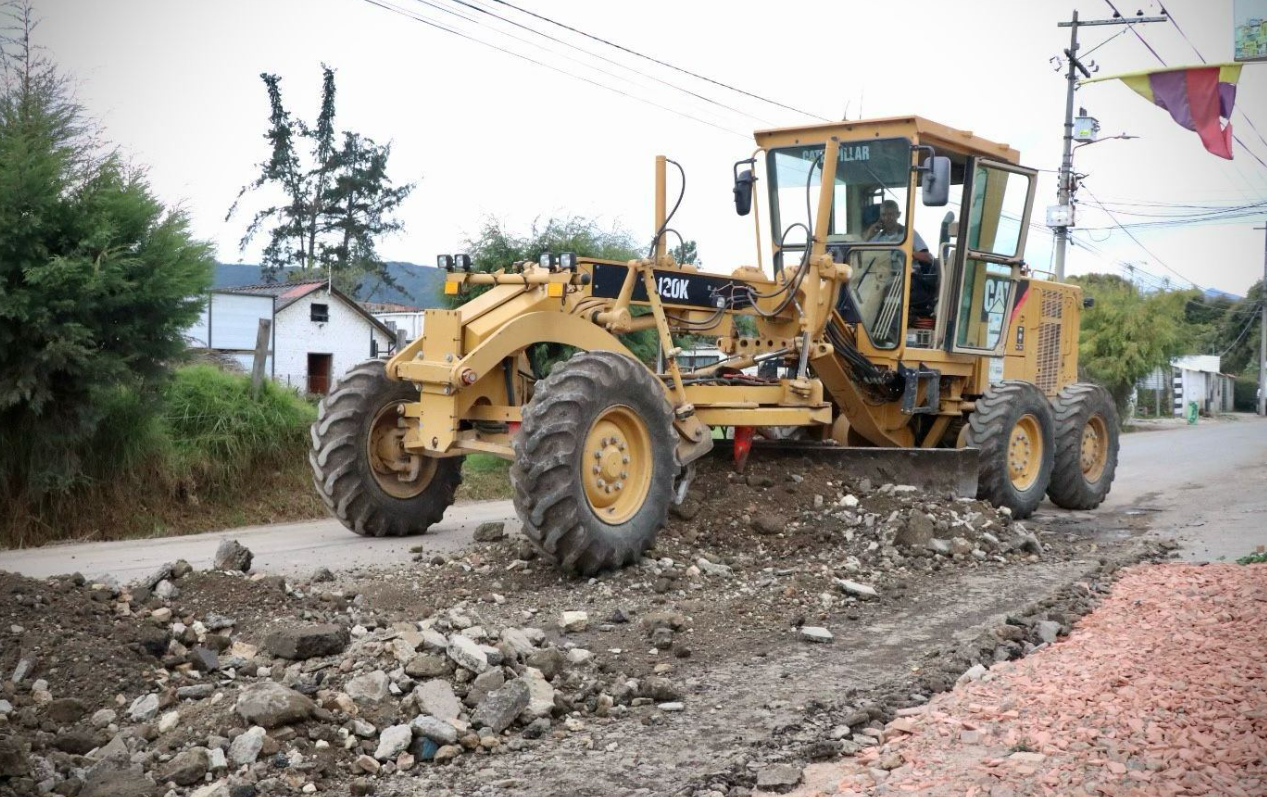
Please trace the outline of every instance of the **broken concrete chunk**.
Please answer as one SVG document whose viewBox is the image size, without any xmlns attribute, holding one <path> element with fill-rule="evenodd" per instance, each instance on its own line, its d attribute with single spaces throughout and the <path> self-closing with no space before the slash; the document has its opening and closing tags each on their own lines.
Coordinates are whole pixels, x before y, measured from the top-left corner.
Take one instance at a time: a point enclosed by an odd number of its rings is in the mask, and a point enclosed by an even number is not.
<svg viewBox="0 0 1267 797">
<path fill-rule="evenodd" d="M 518 715 L 528 707 L 531 699 L 530 687 L 520 678 L 507 684 L 488 695 L 480 704 L 472 716 L 472 725 L 476 727 L 489 727 L 496 733 L 500 733 L 510 726 Z"/>
<path fill-rule="evenodd" d="M 494 522 L 486 522 L 479 524 L 475 530 L 473 536 L 474 542 L 493 542 L 501 540 L 505 537 L 504 529 L 505 525 L 503 522 L 498 521 Z"/>
<path fill-rule="evenodd" d="M 248 722 L 269 729 L 301 721 L 310 717 L 315 709 L 314 703 L 307 697 L 293 690 L 272 681 L 263 681 L 247 688 L 240 695 L 235 706 L 236 713 Z"/>
<path fill-rule="evenodd" d="M 802 640 L 815 643 L 828 643 L 833 641 L 834 637 L 830 631 L 824 627 L 804 626 L 800 630 L 799 635 Z"/>
<path fill-rule="evenodd" d="M 221 542 L 216 551 L 213 563 L 213 567 L 218 570 L 249 572 L 253 556 L 251 551 L 233 539 L 226 539 Z"/>
<path fill-rule="evenodd" d="M 387 701 L 391 696 L 389 686 L 390 680 L 387 674 L 381 670 L 377 670 L 356 676 L 348 681 L 344 687 L 344 692 L 356 702 L 364 704 L 377 704 Z"/>
<path fill-rule="evenodd" d="M 868 600 L 878 598 L 878 593 L 874 588 L 868 585 L 844 579 L 836 578 L 834 581 L 836 585 L 846 593 L 864 600 Z"/>
<path fill-rule="evenodd" d="M 450 638 L 447 650 L 449 656 L 460 666 L 477 673 L 482 673 L 489 668 L 488 655 L 477 642 L 466 636 L 456 634 Z"/>
<path fill-rule="evenodd" d="M 276 629 L 265 638 L 264 647 L 272 655 L 291 660 L 304 660 L 320 656 L 335 655 L 343 652 L 349 642 L 349 632 L 345 627 L 333 624 L 318 624 Z"/>
</svg>

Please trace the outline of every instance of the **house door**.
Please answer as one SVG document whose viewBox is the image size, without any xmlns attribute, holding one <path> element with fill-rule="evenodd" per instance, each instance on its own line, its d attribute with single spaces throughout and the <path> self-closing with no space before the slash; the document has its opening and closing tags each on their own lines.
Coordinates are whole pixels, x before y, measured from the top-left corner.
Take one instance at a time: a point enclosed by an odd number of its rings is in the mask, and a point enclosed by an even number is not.
<svg viewBox="0 0 1267 797">
<path fill-rule="evenodd" d="M 329 392 L 332 363 L 332 354 L 324 354 L 308 353 L 307 358 L 307 390 L 308 394 L 323 395 Z"/>
</svg>

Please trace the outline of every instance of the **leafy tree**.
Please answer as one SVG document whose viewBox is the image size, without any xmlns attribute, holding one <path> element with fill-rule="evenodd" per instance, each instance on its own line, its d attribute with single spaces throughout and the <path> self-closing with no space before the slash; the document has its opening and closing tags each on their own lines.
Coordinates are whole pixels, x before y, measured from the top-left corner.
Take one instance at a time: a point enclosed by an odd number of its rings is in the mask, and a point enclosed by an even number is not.
<svg viewBox="0 0 1267 797">
<path fill-rule="evenodd" d="M 604 229 L 596 221 L 576 216 L 552 218 L 543 223 L 534 223 L 525 235 L 509 232 L 500 220 L 490 218 L 485 220 L 477 236 L 467 239 L 466 246 L 472 258 L 472 270 L 486 272 L 507 267 L 518 261 L 538 261 L 543 253 L 573 252 L 582 256 L 623 261 L 644 257 L 646 252 L 627 231 L 618 228 Z M 654 330 L 643 330 L 622 336 L 622 340 L 643 362 L 652 362 L 656 356 L 657 344 Z M 538 374 L 546 374 L 554 363 L 571 355 L 565 347 L 553 344 L 543 344 L 532 349 L 529 353 Z M 480 290 L 471 290 L 459 298 L 448 297 L 451 306 L 468 300 L 479 294 Z"/>
<path fill-rule="evenodd" d="M 671 248 L 671 253 L 676 262 L 683 264 L 702 265 L 702 261 L 699 260 L 697 242 L 694 240 L 683 240 L 675 247 Z"/>
<path fill-rule="evenodd" d="M 232 217 L 245 193 L 270 187 L 280 190 L 285 201 L 264 208 L 255 213 L 239 244 L 243 250 L 266 228 L 269 240 L 263 251 L 262 264 L 268 279 L 275 279 L 279 271 L 289 269 L 306 278 L 318 271 L 327 271 L 337 286 L 353 294 L 370 277 L 392 284 L 386 265 L 377 255 L 375 240 L 403 229 L 403 223 L 391 216 L 416 185 L 393 186 L 386 172 L 391 145 L 379 145 L 369 138 L 345 130 L 339 146 L 334 125 L 336 88 L 333 69 L 323 64 L 321 104 L 314 124 L 293 117 L 284 105 L 278 75 L 261 73 L 270 104 L 269 126 L 265 136 L 271 148 L 268 159 L 258 164 L 260 175 L 242 188 L 225 221 Z"/>
<path fill-rule="evenodd" d="M 1123 407 L 1139 379 L 1159 367 L 1166 367 L 1173 358 L 1193 350 L 1193 333 L 1185 319 L 1185 307 L 1192 297 L 1192 292 L 1158 292 L 1145 295 L 1133 284 L 1115 275 L 1093 274 L 1071 280 L 1082 285 L 1085 295 L 1094 298 L 1096 304 L 1083 312 L 1079 352 L 1080 371 L 1110 391 L 1119 407 Z"/>
<path fill-rule="evenodd" d="M 5 7 L 18 33 L 0 42 L 0 453 L 0 500 L 35 502 L 82 479 L 82 461 L 94 453 L 88 442 L 100 424 L 108 397 L 123 385 L 150 396 L 184 346 L 182 332 L 196 320 L 211 278 L 212 254 L 209 245 L 192 239 L 184 213 L 166 208 L 153 196 L 141 172 L 97 145 L 92 124 L 72 95 L 69 81 L 31 41 L 35 25 L 29 2 Z"/>
</svg>

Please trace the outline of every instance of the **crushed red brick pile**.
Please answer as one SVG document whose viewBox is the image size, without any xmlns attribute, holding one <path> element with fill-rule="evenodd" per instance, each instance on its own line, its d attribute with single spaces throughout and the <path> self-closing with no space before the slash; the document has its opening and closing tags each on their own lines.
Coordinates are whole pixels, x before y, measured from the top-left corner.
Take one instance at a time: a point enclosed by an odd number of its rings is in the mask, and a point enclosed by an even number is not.
<svg viewBox="0 0 1267 797">
<path fill-rule="evenodd" d="M 811 766 L 797 795 L 954 795 L 1000 797 L 1043 795 L 1106 797 L 1209 795 L 1248 797 L 1267 795 L 1267 565 L 1142 565 L 1126 571 L 1103 604 L 1077 624 L 1072 635 L 1022 660 L 995 665 L 981 680 L 967 682 L 887 726 L 884 744 L 846 761 Z"/>
</svg>

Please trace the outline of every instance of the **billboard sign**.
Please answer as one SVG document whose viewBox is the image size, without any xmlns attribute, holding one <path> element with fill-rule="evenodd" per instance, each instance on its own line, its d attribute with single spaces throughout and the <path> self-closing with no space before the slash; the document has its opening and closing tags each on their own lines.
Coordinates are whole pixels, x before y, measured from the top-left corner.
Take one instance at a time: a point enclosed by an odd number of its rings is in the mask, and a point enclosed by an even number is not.
<svg viewBox="0 0 1267 797">
<path fill-rule="evenodd" d="M 1267 0 L 1235 0 L 1233 16 L 1234 36 L 1234 60 L 1238 62 L 1257 61 L 1267 61 Z"/>
</svg>

